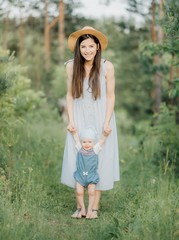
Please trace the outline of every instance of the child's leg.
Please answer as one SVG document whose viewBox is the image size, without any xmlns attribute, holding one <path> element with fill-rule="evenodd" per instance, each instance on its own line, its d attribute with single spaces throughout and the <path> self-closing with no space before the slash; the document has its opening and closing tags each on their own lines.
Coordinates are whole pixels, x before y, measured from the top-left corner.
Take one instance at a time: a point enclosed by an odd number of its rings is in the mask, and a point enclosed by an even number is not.
<svg viewBox="0 0 179 240">
<path fill-rule="evenodd" d="M 93 184 L 89 184 L 88 187 L 88 192 L 89 200 L 87 213 L 86 218 L 90 218 L 91 214 L 92 214 L 92 210 L 95 198 L 95 186 L 97 185 Z"/>
<path fill-rule="evenodd" d="M 77 206 L 78 210 L 79 208 L 81 209 L 81 213 L 79 215 L 81 214 L 81 216 L 84 215 L 86 215 L 86 212 L 84 202 L 84 187 L 77 182 L 76 185 L 76 194 Z"/>
<path fill-rule="evenodd" d="M 98 218 L 98 214 L 99 204 L 101 196 L 101 191 L 99 190 L 95 190 L 95 197 L 92 209 L 92 213 L 90 217 L 91 219 L 95 219 Z"/>
</svg>

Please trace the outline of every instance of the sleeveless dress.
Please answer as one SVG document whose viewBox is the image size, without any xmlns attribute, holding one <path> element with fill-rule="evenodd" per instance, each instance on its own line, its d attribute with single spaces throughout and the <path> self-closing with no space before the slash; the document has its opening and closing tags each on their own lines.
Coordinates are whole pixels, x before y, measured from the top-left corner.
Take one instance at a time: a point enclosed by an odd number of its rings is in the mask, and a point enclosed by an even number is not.
<svg viewBox="0 0 179 240">
<path fill-rule="evenodd" d="M 73 106 L 74 110 L 74 122 L 79 134 L 84 128 L 93 126 L 97 132 L 97 142 L 102 135 L 103 128 L 105 119 L 106 109 L 106 90 L 105 67 L 105 60 L 101 60 L 100 80 L 100 84 L 101 96 L 96 100 L 93 99 L 91 91 L 88 84 L 88 78 L 84 78 L 83 92 L 83 96 L 74 100 Z M 115 118 L 114 111 L 110 121 L 110 126 L 112 130 L 110 134 L 107 138 L 99 154 L 98 171 L 100 181 L 96 185 L 96 190 L 109 190 L 113 188 L 115 181 L 119 181 L 120 177 L 119 168 L 119 163 L 118 144 L 116 123 Z M 62 169 L 61 179 L 61 183 L 62 183 L 70 187 L 75 188 L 75 180 L 73 174 L 76 170 L 76 157 L 77 153 L 74 140 L 72 134 L 68 132 L 67 135 L 64 151 Z"/>
</svg>

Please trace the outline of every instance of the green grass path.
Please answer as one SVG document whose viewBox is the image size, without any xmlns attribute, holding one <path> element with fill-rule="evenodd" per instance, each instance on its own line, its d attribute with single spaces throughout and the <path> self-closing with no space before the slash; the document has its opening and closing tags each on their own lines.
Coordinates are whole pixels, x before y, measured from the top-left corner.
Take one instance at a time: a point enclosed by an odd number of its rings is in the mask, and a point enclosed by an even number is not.
<svg viewBox="0 0 179 240">
<path fill-rule="evenodd" d="M 48 117 L 45 115 L 29 119 L 13 133 L 11 137 L 17 140 L 15 145 L 6 152 L 6 158 L 9 163 L 9 167 L 4 171 L 3 167 L 0 170 L 0 240 L 95 240 L 115 239 L 126 240 L 170 240 L 179 239 L 179 220 L 178 189 L 176 181 L 173 179 L 172 174 L 164 174 L 155 167 L 150 160 L 151 155 L 149 150 L 147 154 L 140 147 L 136 137 L 120 133 L 119 134 L 121 181 L 116 184 L 114 189 L 109 191 L 103 192 L 100 207 L 100 218 L 96 220 L 77 219 L 71 219 L 70 216 L 75 208 L 75 197 L 74 190 L 67 187 L 59 183 L 61 171 L 62 158 L 66 132 L 65 125 L 59 120 L 57 116 Z"/>
</svg>

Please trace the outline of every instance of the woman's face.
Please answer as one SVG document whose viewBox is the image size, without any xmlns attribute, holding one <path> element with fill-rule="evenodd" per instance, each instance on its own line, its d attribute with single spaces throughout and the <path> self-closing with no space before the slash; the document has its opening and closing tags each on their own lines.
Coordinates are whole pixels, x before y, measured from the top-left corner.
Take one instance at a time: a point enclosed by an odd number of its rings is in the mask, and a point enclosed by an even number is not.
<svg viewBox="0 0 179 240">
<path fill-rule="evenodd" d="M 98 49 L 98 44 L 95 43 L 93 39 L 89 38 L 87 39 L 82 41 L 80 45 L 80 52 L 82 56 L 83 56 L 86 61 L 93 61 Z"/>
</svg>

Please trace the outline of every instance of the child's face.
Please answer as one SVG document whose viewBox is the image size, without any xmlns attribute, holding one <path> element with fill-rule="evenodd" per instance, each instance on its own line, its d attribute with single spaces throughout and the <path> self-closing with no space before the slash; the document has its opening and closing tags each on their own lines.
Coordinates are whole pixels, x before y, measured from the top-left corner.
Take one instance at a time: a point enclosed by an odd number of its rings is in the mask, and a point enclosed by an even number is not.
<svg viewBox="0 0 179 240">
<path fill-rule="evenodd" d="M 84 139 L 81 141 L 81 143 L 82 147 L 86 150 L 88 150 L 92 149 L 94 145 L 94 141 L 92 139 L 88 138 Z"/>
</svg>

